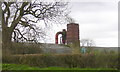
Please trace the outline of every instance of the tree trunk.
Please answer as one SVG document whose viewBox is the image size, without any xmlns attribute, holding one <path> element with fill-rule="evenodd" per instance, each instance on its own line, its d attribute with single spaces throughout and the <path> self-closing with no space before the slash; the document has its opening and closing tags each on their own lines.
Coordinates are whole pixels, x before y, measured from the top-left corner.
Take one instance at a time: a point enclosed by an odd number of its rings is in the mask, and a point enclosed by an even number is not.
<svg viewBox="0 0 120 72">
<path fill-rule="evenodd" d="M 3 13 L 2 11 L 2 49 L 5 50 L 10 48 L 11 46 L 12 31 L 11 28 L 7 27 L 8 24 L 9 23 L 5 21 L 4 11 Z"/>
<path fill-rule="evenodd" d="M 2 49 L 3 55 L 8 54 L 12 53 L 11 52 L 10 49 L 11 51 L 11 47 L 12 45 L 11 44 L 12 32 L 10 29 L 11 28 L 5 27 L 7 28 L 3 28 L 2 31 Z"/>
</svg>

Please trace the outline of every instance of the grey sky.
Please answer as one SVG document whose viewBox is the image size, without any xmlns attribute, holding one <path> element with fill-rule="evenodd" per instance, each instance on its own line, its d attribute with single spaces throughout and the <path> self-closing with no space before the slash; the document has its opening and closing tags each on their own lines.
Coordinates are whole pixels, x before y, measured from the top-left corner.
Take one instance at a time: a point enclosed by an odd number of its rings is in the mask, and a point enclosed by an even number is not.
<svg viewBox="0 0 120 72">
<path fill-rule="evenodd" d="M 79 23 L 80 33 L 80 39 L 91 39 L 95 41 L 96 45 L 97 46 L 101 46 L 112 47 L 116 46 L 117 48 L 118 44 L 118 2 L 102 2 L 98 1 L 100 2 L 72 2 L 70 3 L 71 9 L 71 11 L 70 16 L 75 19 L 76 23 Z M 54 40 L 55 34 L 56 32 L 61 31 L 62 31 L 62 29 L 66 28 L 66 24 L 62 25 L 58 25 L 51 28 L 53 29 L 48 30 L 48 36 L 49 36 L 46 40 L 47 43 L 54 43 L 55 39 Z"/>
<path fill-rule="evenodd" d="M 118 46 L 118 7 L 117 3 L 113 2 L 73 2 L 72 5 L 72 11 L 70 15 L 76 20 L 76 22 L 80 24 L 80 38 L 83 39 L 85 38 L 92 39 L 95 41 L 97 46 Z"/>
</svg>

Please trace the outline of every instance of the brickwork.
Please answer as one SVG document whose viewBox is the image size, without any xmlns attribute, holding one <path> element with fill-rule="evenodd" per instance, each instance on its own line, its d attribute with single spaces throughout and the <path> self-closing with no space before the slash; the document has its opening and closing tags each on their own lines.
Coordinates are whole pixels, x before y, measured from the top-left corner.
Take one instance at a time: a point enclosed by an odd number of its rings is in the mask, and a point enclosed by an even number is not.
<svg viewBox="0 0 120 72">
<path fill-rule="evenodd" d="M 79 25 L 75 23 L 69 23 L 71 24 L 67 24 L 67 44 L 70 44 L 76 42 L 74 43 L 79 42 Z"/>
</svg>

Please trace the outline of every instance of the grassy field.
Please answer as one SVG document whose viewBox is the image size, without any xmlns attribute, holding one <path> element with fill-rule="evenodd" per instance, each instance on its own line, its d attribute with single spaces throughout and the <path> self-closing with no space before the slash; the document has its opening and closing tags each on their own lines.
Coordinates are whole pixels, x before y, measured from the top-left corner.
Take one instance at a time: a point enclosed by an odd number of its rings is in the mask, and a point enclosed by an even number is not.
<svg viewBox="0 0 120 72">
<path fill-rule="evenodd" d="M 18 64 L 20 65 L 16 64 L 2 64 L 2 69 L 5 70 L 114 70 L 116 69 L 108 68 L 70 68 L 56 67 L 51 67 L 43 68 L 35 67 L 31 67 L 26 65 L 22 65 Z"/>
</svg>

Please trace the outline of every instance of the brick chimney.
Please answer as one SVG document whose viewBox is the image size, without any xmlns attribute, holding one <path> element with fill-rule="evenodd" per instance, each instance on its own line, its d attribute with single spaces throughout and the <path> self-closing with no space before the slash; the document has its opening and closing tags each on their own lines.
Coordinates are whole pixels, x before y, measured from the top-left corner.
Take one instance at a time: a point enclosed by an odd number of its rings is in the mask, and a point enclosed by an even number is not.
<svg viewBox="0 0 120 72">
<path fill-rule="evenodd" d="M 76 42 L 79 43 L 79 24 L 73 23 L 69 23 L 71 24 L 67 24 L 67 44 L 76 43 Z"/>
<path fill-rule="evenodd" d="M 67 43 L 72 49 L 72 53 L 80 53 L 80 46 L 79 33 L 79 24 L 73 23 L 69 23 L 71 24 L 67 24 Z"/>
</svg>

